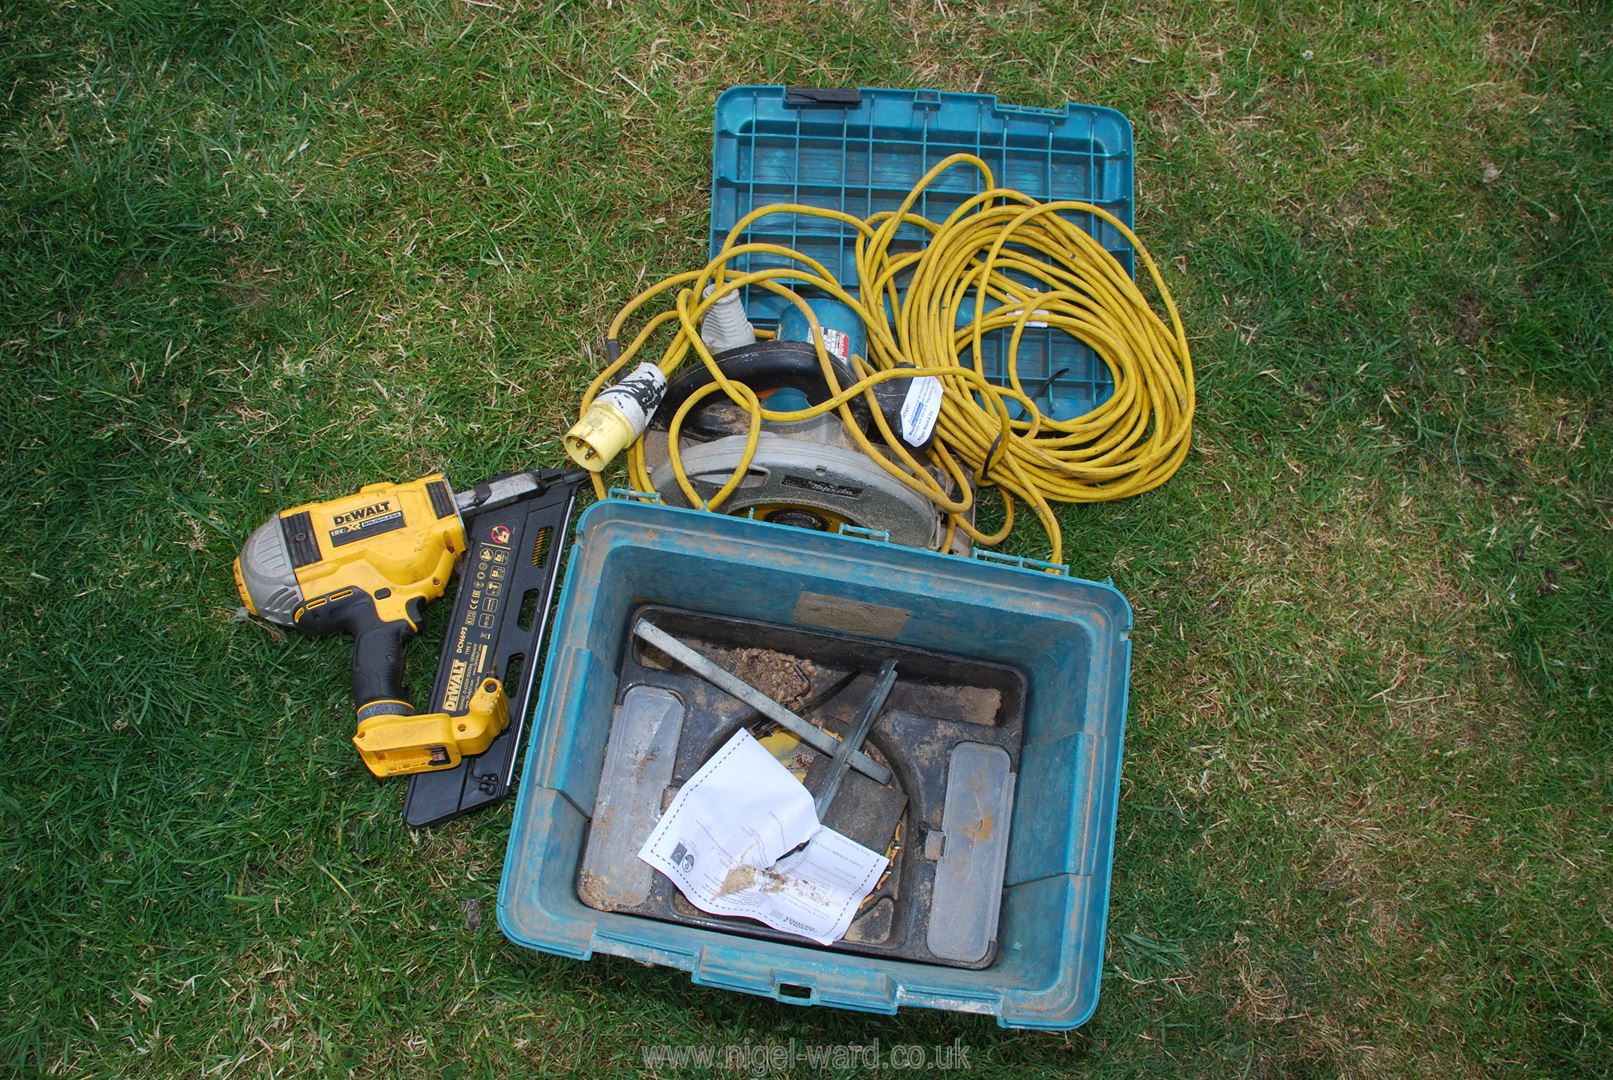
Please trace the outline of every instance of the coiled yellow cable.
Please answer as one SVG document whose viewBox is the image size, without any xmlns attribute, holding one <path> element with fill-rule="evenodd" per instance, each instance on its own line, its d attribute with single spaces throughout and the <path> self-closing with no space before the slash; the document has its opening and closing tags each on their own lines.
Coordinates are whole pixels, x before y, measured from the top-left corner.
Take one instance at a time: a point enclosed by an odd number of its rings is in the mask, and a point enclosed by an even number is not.
<svg viewBox="0 0 1613 1080">
<path fill-rule="evenodd" d="M 607 339 L 616 342 L 628 320 L 653 298 L 675 290 L 674 306 L 650 318 L 585 392 L 581 410 L 666 327 L 673 331 L 656 365 L 669 377 L 694 352 L 715 380 L 685 401 L 670 422 L 669 447 L 674 474 L 690 504 L 718 510 L 746 475 L 764 422 L 794 422 L 837 411 L 851 438 L 878 466 L 927 497 L 947 518 L 946 550 L 956 529 L 983 545 L 999 544 L 1013 528 L 1015 500 L 1027 502 L 1049 535 L 1052 562 L 1062 562 L 1062 535 L 1051 504 L 1114 500 L 1152 490 L 1173 474 L 1188 453 L 1196 393 L 1189 347 L 1176 306 L 1148 250 L 1129 228 L 1101 207 L 1078 201 L 1043 202 L 997 186 L 988 165 L 974 155 L 954 154 L 924 175 L 898 209 L 862 219 L 837 211 L 794 203 L 759 207 L 736 222 L 718 256 L 702 269 L 673 275 L 633 298 L 612 321 Z M 807 318 L 831 398 L 796 412 L 767 410 L 749 387 L 725 377 L 698 334 L 703 313 L 722 295 L 749 285 L 765 289 L 794 304 Z M 1113 378 L 1114 394 L 1087 414 L 1060 421 L 1042 414 L 1019 380 L 1016 355 L 1025 329 L 1034 323 L 1059 329 L 1090 346 Z M 699 401 L 722 392 L 750 416 L 746 448 L 734 475 L 711 499 L 702 501 L 683 469 L 677 447 L 682 423 Z M 784 213 L 829 219 L 854 230 L 859 295 L 851 296 L 816 260 L 783 246 L 738 239 L 759 218 Z M 935 375 L 944 387 L 930 460 L 949 481 L 942 485 L 890 430 L 870 390 L 878 382 Z M 852 386 L 839 386 L 814 313 L 791 286 L 818 289 L 856 310 L 867 328 L 868 355 L 851 360 L 860 378 Z M 1113 255 L 1061 213 L 1083 213 L 1107 222 L 1129 241 L 1157 291 L 1170 323 L 1161 319 Z M 981 174 L 983 190 L 937 224 L 910 211 L 935 178 L 955 167 L 972 167 Z M 1005 522 L 995 533 L 982 533 L 970 520 L 976 486 L 998 487 L 1006 507 Z M 993 331 L 1009 331 L 1005 386 L 987 381 L 982 365 L 982 338 Z M 641 439 L 628 449 L 629 482 L 640 490 L 652 490 Z M 865 436 L 852 418 L 848 402 L 865 394 L 883 445 Z M 892 253 L 892 241 L 904 223 L 923 229 L 929 241 L 917 251 Z M 790 264 L 737 274 L 728 265 L 745 254 L 783 257 Z M 595 493 L 605 496 L 603 480 L 594 474 Z M 967 310 L 973 318 L 960 329 L 957 316 Z M 1022 419 L 1011 419 L 1010 402 L 1022 409 Z"/>
</svg>

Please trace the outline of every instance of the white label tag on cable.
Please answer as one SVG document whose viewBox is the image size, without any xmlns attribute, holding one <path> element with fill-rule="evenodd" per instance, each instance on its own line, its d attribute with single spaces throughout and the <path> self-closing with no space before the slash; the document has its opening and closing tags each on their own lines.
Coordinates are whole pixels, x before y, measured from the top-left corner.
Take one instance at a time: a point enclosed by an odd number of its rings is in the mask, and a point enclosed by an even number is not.
<svg viewBox="0 0 1613 1080">
<path fill-rule="evenodd" d="M 1031 317 L 1025 324 L 1027 328 L 1047 328 L 1050 323 L 1034 318 L 1038 316 L 1048 317 L 1052 313 L 1044 309 L 1033 309 L 1028 313 Z M 992 315 L 1002 314 L 1000 315 L 1015 316 L 1026 314 L 1022 308 L 1016 309 L 1004 307 L 993 310 Z"/>
<path fill-rule="evenodd" d="M 941 381 L 935 376 L 922 376 L 910 380 L 906 396 L 900 411 L 901 437 L 910 447 L 920 447 L 929 439 L 938 417 L 943 388 Z"/>
</svg>

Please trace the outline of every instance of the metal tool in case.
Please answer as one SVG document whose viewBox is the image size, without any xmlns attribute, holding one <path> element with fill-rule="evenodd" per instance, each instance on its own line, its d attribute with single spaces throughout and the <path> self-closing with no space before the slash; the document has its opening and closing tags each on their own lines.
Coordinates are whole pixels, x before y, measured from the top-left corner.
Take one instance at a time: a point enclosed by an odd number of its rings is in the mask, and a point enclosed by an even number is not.
<svg viewBox="0 0 1613 1080">
<path fill-rule="evenodd" d="M 709 682 L 746 704 L 822 753 L 838 754 L 846 745 L 771 699 L 759 690 L 736 677 L 695 650 L 672 637 L 642 617 L 634 625 L 634 635 L 663 652 Z M 890 777 L 889 769 L 871 760 L 866 755 L 852 749 L 847 752 L 847 761 L 878 782 L 887 782 Z"/>
</svg>

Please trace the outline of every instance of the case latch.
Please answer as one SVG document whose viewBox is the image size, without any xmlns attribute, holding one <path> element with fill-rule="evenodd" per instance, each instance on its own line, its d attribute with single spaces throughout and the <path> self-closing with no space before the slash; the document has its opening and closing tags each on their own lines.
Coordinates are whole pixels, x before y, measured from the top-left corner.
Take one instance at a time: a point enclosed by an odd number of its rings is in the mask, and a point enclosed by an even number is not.
<svg viewBox="0 0 1613 1080">
<path fill-rule="evenodd" d="M 975 548 L 971 553 L 971 557 L 979 561 L 999 564 L 1031 572 L 1067 576 L 1069 572 L 1067 564 L 1060 564 L 1034 558 L 1011 555 L 979 548 Z"/>
</svg>

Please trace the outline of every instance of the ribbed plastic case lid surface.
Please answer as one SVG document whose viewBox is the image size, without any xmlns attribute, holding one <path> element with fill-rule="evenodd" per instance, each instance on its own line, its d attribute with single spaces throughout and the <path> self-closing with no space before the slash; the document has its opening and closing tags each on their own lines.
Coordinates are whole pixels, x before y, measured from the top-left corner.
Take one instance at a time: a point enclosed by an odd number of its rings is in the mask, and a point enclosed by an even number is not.
<svg viewBox="0 0 1613 1080">
<path fill-rule="evenodd" d="M 710 253 L 714 258 L 736 222 L 757 207 L 790 202 L 839 210 L 859 218 L 897 209 L 919 179 L 944 158 L 963 151 L 985 160 L 998 185 L 1043 200 L 1079 200 L 1101 207 L 1130 227 L 1133 221 L 1133 142 L 1130 122 L 1120 111 L 1077 103 L 1050 110 L 1001 104 L 992 95 L 892 89 L 814 91 L 772 86 L 741 86 L 726 90 L 715 107 Z M 1016 361 L 1020 382 L 1029 389 L 1044 386 L 1037 406 L 1058 420 L 1087 412 L 1113 393 L 1112 377 L 1090 348 L 1059 331 L 1043 327 L 1027 330 Z M 857 288 L 853 233 L 840 223 L 794 214 L 764 216 L 747 231 L 746 238 L 784 244 L 818 260 L 855 296 Z M 978 171 L 960 166 L 943 174 L 914 207 L 920 215 L 938 223 L 982 187 Z M 1090 214 L 1065 215 L 1098 239 L 1132 274 L 1134 253 L 1119 231 Z M 775 326 L 786 300 L 754 286 L 744 297 L 749 314 L 760 326 Z M 988 378 L 1004 382 L 1006 330 L 988 336 L 981 365 Z M 734 262 L 741 271 L 785 263 L 768 255 L 745 255 Z M 916 247 L 924 233 L 910 224 L 898 236 L 898 246 Z"/>
<path fill-rule="evenodd" d="M 1085 1022 L 1098 1002 L 1130 662 L 1131 608 L 1113 587 L 1031 569 L 743 519 L 612 498 L 590 508 L 581 520 L 556 615 L 499 892 L 499 922 L 506 935 L 523 946 L 584 960 L 601 953 L 687 970 L 695 982 L 802 1004 L 820 1004 L 884 1013 L 910 1005 L 994 1015 L 1003 1026 L 1065 1030 Z M 577 899 L 577 875 L 602 771 L 630 614 L 646 603 L 854 635 L 1010 665 L 1027 679 L 1024 733 L 1011 817 L 994 962 L 984 969 L 969 970 L 841 952 L 596 910 Z"/>
</svg>

